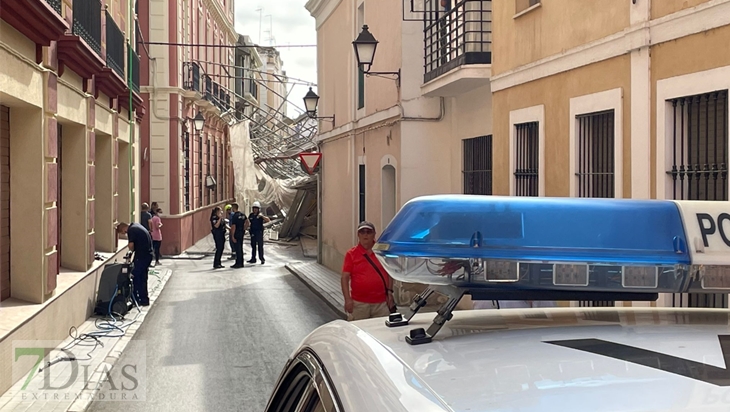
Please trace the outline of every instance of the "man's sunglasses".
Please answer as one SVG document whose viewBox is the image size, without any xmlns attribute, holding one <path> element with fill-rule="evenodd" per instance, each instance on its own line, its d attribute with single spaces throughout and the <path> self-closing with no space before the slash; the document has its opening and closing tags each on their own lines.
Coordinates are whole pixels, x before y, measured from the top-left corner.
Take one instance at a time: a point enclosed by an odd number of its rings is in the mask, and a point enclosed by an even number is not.
<svg viewBox="0 0 730 412">
<path fill-rule="evenodd" d="M 366 234 L 373 234 L 374 232 L 373 230 L 369 229 L 362 229 L 357 233 Z"/>
</svg>

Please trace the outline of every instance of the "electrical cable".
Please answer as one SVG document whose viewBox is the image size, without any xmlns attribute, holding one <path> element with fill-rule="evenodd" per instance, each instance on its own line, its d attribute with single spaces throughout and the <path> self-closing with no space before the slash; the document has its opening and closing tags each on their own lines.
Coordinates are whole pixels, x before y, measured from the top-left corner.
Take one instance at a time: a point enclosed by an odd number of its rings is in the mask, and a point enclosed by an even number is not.
<svg viewBox="0 0 730 412">
<path fill-rule="evenodd" d="M 143 43 L 149 45 L 177 46 L 186 47 L 202 47 L 225 48 L 257 48 L 266 49 L 289 48 L 302 48 L 317 47 L 317 44 L 311 45 L 283 45 L 271 46 L 249 45 L 222 45 L 195 43 L 187 43 L 165 42 L 138 42 L 136 43 Z"/>
</svg>

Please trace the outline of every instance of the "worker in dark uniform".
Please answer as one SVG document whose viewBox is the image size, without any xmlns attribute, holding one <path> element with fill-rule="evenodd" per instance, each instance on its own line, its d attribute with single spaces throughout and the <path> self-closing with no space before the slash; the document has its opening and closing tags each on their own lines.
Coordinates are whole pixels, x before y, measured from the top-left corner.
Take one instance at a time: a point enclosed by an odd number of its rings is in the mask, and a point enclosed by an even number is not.
<svg viewBox="0 0 730 412">
<path fill-rule="evenodd" d="M 250 225 L 249 233 L 250 233 L 252 252 L 252 257 L 247 263 L 256 263 L 257 259 L 257 251 L 261 264 L 265 264 L 263 238 L 264 230 L 264 223 L 269 222 L 269 218 L 260 213 L 260 204 L 257 200 L 252 207 L 252 212 L 248 218 Z"/>
<path fill-rule="evenodd" d="M 225 244 L 225 239 L 226 225 L 224 221 L 224 217 L 223 212 L 220 207 L 215 207 L 212 212 L 210 220 L 211 224 L 211 231 L 214 239 L 216 250 L 214 258 L 213 267 L 215 269 L 219 269 L 224 267 L 221 262 L 221 259 Z"/>
<path fill-rule="evenodd" d="M 132 274 L 133 276 L 133 295 L 137 303 L 142 306 L 149 306 L 148 285 L 148 271 L 154 257 L 153 244 L 150 233 L 145 227 L 138 223 L 129 224 L 121 221 L 117 226 L 117 233 L 126 234 L 128 241 L 128 247 L 130 251 L 134 253 Z"/>
<path fill-rule="evenodd" d="M 231 228 L 231 235 L 233 238 L 234 247 L 236 255 L 235 263 L 232 268 L 244 268 L 243 255 L 243 242 L 244 234 L 249 222 L 245 215 L 239 211 L 239 207 L 237 203 L 232 204 L 233 215 L 230 222 Z"/>
</svg>

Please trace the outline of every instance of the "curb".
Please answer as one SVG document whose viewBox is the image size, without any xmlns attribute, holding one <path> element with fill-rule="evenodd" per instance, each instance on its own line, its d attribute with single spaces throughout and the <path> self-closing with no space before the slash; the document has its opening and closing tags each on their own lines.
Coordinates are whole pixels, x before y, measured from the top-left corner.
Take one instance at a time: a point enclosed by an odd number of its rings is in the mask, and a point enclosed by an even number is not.
<svg viewBox="0 0 730 412">
<path fill-rule="evenodd" d="M 147 315 L 154 306 L 165 285 L 173 273 L 172 269 L 163 269 L 160 273 L 159 282 L 157 286 L 150 295 L 150 306 L 140 314 L 139 320 L 129 327 L 128 332 L 115 343 L 107 356 L 95 369 L 91 376 L 97 376 L 100 378 L 90 380 L 74 402 L 65 410 L 68 412 L 84 412 L 90 407 L 96 395 L 107 380 L 108 375 L 104 371 L 110 372 L 116 363 L 120 358 L 125 348 L 132 339 L 143 322 Z"/>
<path fill-rule="evenodd" d="M 345 312 L 343 307 L 341 307 L 339 303 L 333 301 L 326 296 L 321 289 L 319 289 L 315 283 L 309 281 L 306 277 L 302 275 L 295 269 L 289 264 L 286 264 L 285 267 L 288 271 L 298 278 L 303 283 L 329 307 L 341 318 L 345 320 L 347 319 L 347 315 Z"/>
</svg>

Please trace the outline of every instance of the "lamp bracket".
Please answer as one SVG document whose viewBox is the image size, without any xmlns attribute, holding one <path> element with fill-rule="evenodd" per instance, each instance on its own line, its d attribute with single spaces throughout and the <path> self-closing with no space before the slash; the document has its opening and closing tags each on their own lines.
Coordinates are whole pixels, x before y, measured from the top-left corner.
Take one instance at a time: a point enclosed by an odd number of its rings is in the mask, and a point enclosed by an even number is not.
<svg viewBox="0 0 730 412">
<path fill-rule="evenodd" d="M 363 70 L 363 73 L 368 76 L 376 76 L 380 77 L 388 75 L 396 77 L 392 80 L 396 80 L 397 87 L 400 87 L 401 71 L 401 69 L 397 69 L 399 70 L 395 72 L 375 72 L 368 70 L 367 71 Z"/>
</svg>

